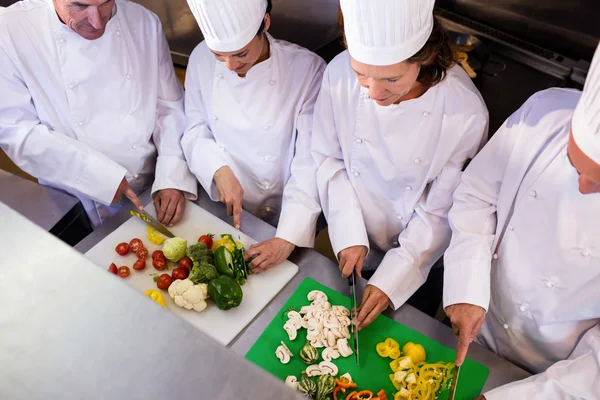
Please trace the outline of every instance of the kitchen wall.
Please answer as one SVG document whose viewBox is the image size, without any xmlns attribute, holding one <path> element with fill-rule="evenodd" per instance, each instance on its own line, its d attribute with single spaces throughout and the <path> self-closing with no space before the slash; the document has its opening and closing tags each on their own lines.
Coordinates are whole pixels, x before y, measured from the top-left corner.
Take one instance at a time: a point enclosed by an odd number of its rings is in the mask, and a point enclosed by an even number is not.
<svg viewBox="0 0 600 400">
<path fill-rule="evenodd" d="M 591 60 L 594 51 L 600 39 L 600 0 L 437 0 L 436 5 L 508 33 L 575 60 Z"/>
</svg>

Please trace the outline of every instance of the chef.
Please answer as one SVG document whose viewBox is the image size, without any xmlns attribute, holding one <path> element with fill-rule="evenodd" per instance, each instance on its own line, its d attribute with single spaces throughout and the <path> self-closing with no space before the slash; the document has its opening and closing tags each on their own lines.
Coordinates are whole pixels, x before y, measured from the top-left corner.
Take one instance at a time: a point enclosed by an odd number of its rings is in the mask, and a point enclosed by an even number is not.
<svg viewBox="0 0 600 400">
<path fill-rule="evenodd" d="M 187 0 L 206 40 L 191 53 L 186 76 L 186 130 L 182 140 L 182 146 L 190 167 L 212 200 L 224 202 L 236 228 L 240 227 L 240 215 L 243 208 L 277 227 L 275 238 L 253 246 L 247 252 L 248 259 L 254 258 L 249 267 L 256 273 L 269 269 L 287 258 L 295 246 L 310 247 L 314 241 L 316 221 L 321 211 L 315 181 L 316 168 L 310 152 L 313 107 L 317 97 L 325 65 L 324 61 L 313 53 L 301 47 L 272 37 L 267 32 L 270 26 L 271 0 Z"/>
<path fill-rule="evenodd" d="M 358 315 L 359 328 L 366 326 L 389 305 L 398 308 L 425 282 L 431 267 L 441 256 L 451 239 L 446 214 L 451 205 L 452 195 L 467 160 L 475 155 L 486 138 L 488 114 L 481 96 L 464 71 L 454 63 L 447 33 L 433 15 L 434 0 L 381 1 L 341 0 L 347 49 L 336 57 L 326 69 L 320 94 L 315 108 L 312 152 L 318 164 L 317 183 L 322 206 L 329 225 L 330 239 L 344 278 L 354 270 L 360 276 L 367 252 L 385 254 L 364 292 Z"/>
<path fill-rule="evenodd" d="M 130 200 L 141 209 L 137 194 L 147 189 L 153 181 L 152 192 L 159 219 L 163 224 L 172 225 L 180 219 L 185 207 L 185 197 L 194 198 L 196 194 L 196 182 L 183 157 L 180 140 L 184 128 L 183 91 L 175 75 L 167 43 L 158 18 L 140 5 L 124 0 L 23 0 L 9 7 L 0 14 L 0 146 L 20 168 L 39 179 L 40 183 L 62 189 L 79 197 L 93 225 L 97 226 Z"/>
<path fill-rule="evenodd" d="M 484 394 L 486 399 L 600 399 L 600 75 L 600 48 L 596 53 L 582 94 L 577 90 L 554 88 L 536 93 L 508 119 L 463 174 L 450 214 L 453 238 L 445 257 L 444 305 L 459 339 L 457 365 L 463 362 L 469 343 L 477 336 L 478 342 L 510 361 L 537 375 L 501 387 Z"/>
</svg>

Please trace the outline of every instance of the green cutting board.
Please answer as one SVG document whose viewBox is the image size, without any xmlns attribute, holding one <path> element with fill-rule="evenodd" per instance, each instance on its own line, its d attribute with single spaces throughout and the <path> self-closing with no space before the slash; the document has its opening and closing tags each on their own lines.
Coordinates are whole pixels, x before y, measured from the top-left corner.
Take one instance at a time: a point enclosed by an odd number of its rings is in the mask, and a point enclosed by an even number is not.
<svg viewBox="0 0 600 400">
<path fill-rule="evenodd" d="M 339 375 L 348 372 L 358 384 L 360 389 L 370 390 L 375 393 L 384 388 L 388 399 L 392 399 L 396 391 L 388 377 L 392 372 L 389 366 L 390 358 L 380 358 L 375 349 L 376 344 L 390 337 L 399 342 L 401 347 L 409 341 L 423 345 L 427 354 L 427 362 L 435 362 L 439 361 L 450 362 L 455 360 L 456 352 L 419 333 L 384 316 L 379 316 L 371 325 L 360 331 L 359 341 L 360 367 L 356 365 L 354 356 L 333 360 L 339 369 Z M 342 305 L 350 308 L 350 299 L 343 295 L 307 277 L 302 282 L 246 355 L 246 358 L 282 380 L 291 374 L 299 378 L 306 366 L 300 359 L 298 355 L 306 340 L 306 329 L 299 330 L 297 338 L 293 341 L 289 340 L 283 326 L 287 318 L 285 314 L 292 307 L 297 310 L 310 303 L 306 295 L 313 290 L 320 290 L 326 293 L 332 305 Z M 466 359 L 461 369 L 455 400 L 472 400 L 479 395 L 489 373 L 488 368 L 470 359 Z M 274 352 L 283 340 L 294 355 L 288 364 L 281 364 Z M 444 391 L 438 399 L 443 400 L 448 399 L 449 391 Z"/>
</svg>

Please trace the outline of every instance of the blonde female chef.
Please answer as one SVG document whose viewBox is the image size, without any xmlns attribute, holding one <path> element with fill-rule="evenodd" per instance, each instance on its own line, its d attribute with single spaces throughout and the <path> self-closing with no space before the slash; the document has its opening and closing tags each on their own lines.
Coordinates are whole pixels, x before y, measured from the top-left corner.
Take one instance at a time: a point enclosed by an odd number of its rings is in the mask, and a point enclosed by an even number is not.
<svg viewBox="0 0 600 400">
<path fill-rule="evenodd" d="M 233 215 L 235 227 L 239 227 L 242 207 L 277 227 L 276 237 L 251 247 L 246 254 L 248 258 L 255 257 L 249 267 L 257 273 L 276 265 L 287 258 L 295 246 L 309 247 L 313 245 L 317 219 L 321 211 L 315 181 L 316 166 L 310 154 L 310 140 L 313 108 L 317 97 L 325 65 L 324 61 L 310 51 L 293 44 L 275 39 L 266 32 L 270 25 L 271 0 L 188 0 L 190 7 L 199 24 L 205 39 L 191 54 L 186 77 L 186 131 L 182 139 L 182 146 L 191 169 L 214 202 L 219 200 L 227 205 L 229 215 Z"/>
<path fill-rule="evenodd" d="M 509 118 L 463 174 L 449 217 L 453 232 L 452 242 L 445 256 L 444 306 L 455 330 L 460 333 L 457 364 L 463 363 L 470 341 L 474 339 L 498 354 L 537 375 L 484 393 L 486 399 L 600 399 L 600 57 L 600 48 L 596 53 L 582 94 L 577 90 L 554 88 L 537 93 Z"/>
<path fill-rule="evenodd" d="M 452 52 L 445 32 L 433 15 L 434 0 L 381 1 L 341 0 L 348 50 L 336 57 L 327 67 L 315 109 L 312 145 L 312 153 L 318 164 L 317 183 L 322 206 L 329 225 L 330 238 L 344 277 L 355 270 L 359 275 L 369 248 L 385 255 L 364 293 L 357 321 L 363 328 L 390 304 L 397 309 L 424 283 L 431 267 L 441 256 L 451 239 L 446 214 L 452 203 L 452 195 L 467 160 L 475 155 L 486 139 L 488 114 L 480 94 L 462 69 L 453 65 Z"/>
</svg>

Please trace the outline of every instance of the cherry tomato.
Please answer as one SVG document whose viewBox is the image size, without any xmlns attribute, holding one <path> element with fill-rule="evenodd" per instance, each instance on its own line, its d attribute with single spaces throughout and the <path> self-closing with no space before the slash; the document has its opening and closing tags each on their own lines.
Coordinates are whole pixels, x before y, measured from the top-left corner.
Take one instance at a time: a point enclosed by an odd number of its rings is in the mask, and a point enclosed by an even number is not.
<svg viewBox="0 0 600 400">
<path fill-rule="evenodd" d="M 108 271 L 110 272 L 116 275 L 117 275 L 118 268 L 117 267 L 115 263 L 113 263 L 109 266 Z"/>
<path fill-rule="evenodd" d="M 166 269 L 167 265 L 167 263 L 166 258 L 160 257 L 156 257 L 152 262 L 153 267 L 157 270 L 161 271 Z"/>
<path fill-rule="evenodd" d="M 128 254 L 130 249 L 129 243 L 123 242 L 117 245 L 115 250 L 119 255 L 124 256 Z"/>
<path fill-rule="evenodd" d="M 142 270 L 146 268 L 146 261 L 143 259 L 139 259 L 134 263 L 133 268 L 135 270 Z"/>
<path fill-rule="evenodd" d="M 129 243 L 130 248 L 131 252 L 137 252 L 140 248 L 144 247 L 143 243 L 140 239 L 136 238 L 133 238 Z"/>
<path fill-rule="evenodd" d="M 153 260 L 158 257 L 160 257 L 165 258 L 164 254 L 162 250 L 155 250 L 152 254 L 151 256 L 152 260 Z"/>
<path fill-rule="evenodd" d="M 206 244 L 207 248 L 210 249 L 212 248 L 213 242 L 212 235 L 208 234 L 209 235 L 203 235 L 199 237 L 198 242 L 202 242 Z"/>
<path fill-rule="evenodd" d="M 139 258 L 137 259 L 147 259 L 149 254 L 148 250 L 144 247 L 140 247 L 136 252 L 136 256 Z"/>
<path fill-rule="evenodd" d="M 162 290 L 167 290 L 171 284 L 173 280 L 171 276 L 168 274 L 163 274 L 158 278 L 157 283 L 157 287 Z"/>
<path fill-rule="evenodd" d="M 179 279 L 182 280 L 188 278 L 189 274 L 189 270 L 185 268 L 181 267 L 177 267 L 179 268 L 174 269 L 172 273 L 172 278 L 175 280 Z"/>
<path fill-rule="evenodd" d="M 193 264 L 191 260 L 191 259 L 186 256 L 179 261 L 179 267 L 189 270 L 191 270 Z"/>
<path fill-rule="evenodd" d="M 130 275 L 130 271 L 129 267 L 125 266 L 120 266 L 122 267 L 119 267 L 117 272 L 120 277 L 125 278 L 129 276 Z"/>
</svg>

